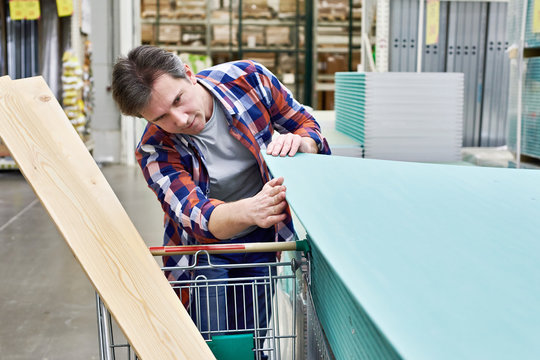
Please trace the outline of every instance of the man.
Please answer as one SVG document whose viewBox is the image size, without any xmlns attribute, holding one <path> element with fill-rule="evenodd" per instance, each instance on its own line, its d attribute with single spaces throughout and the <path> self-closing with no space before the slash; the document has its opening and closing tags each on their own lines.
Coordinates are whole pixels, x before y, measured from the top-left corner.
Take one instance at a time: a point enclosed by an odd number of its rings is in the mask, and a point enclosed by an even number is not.
<svg viewBox="0 0 540 360">
<path fill-rule="evenodd" d="M 218 65 L 196 74 L 174 54 L 154 46 L 140 46 L 130 51 L 127 57 L 119 58 L 113 69 L 112 87 L 114 99 L 124 114 L 146 118 L 148 124 L 136 151 L 137 159 L 150 188 L 155 192 L 165 213 L 164 245 L 187 245 L 216 243 L 288 241 L 293 239 L 294 231 L 289 209 L 285 199 L 286 191 L 283 178 L 271 179 L 260 151 L 266 147 L 266 153 L 275 156 L 293 156 L 298 152 L 331 154 L 327 142 L 321 135 L 319 125 L 270 71 L 254 61 L 239 61 Z M 201 256 L 198 264 L 262 263 L 275 261 L 275 254 L 256 254 Z M 210 279 L 219 279 L 268 275 L 268 268 L 254 268 L 253 272 L 214 269 L 197 271 L 193 276 L 204 276 Z M 210 329 L 206 329 L 207 318 L 201 320 L 201 330 L 223 330 L 225 317 L 210 320 Z M 189 265 L 184 257 L 172 256 L 164 258 L 164 266 L 169 267 Z M 204 293 L 211 303 L 223 304 L 225 297 L 230 295 L 221 293 L 213 295 Z M 178 280 L 187 275 L 184 271 L 173 270 L 167 273 L 169 280 Z M 254 320 L 247 314 L 247 324 L 236 324 L 237 328 L 253 327 Z M 269 297 L 262 293 L 257 304 L 262 308 Z M 267 320 L 266 317 L 258 319 L 258 326 L 264 328 Z M 242 303 L 237 306 L 249 307 L 255 305 Z M 274 129 L 281 133 L 273 138 Z M 182 297 L 184 304 L 189 299 Z M 242 301 L 251 301 L 249 296 Z"/>
</svg>

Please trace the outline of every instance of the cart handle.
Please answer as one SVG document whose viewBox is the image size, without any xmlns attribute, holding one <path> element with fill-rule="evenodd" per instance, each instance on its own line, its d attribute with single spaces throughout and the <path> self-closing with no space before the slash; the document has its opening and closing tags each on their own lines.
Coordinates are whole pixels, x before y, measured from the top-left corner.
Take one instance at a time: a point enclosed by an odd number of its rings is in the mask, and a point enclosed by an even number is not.
<svg viewBox="0 0 540 360">
<path fill-rule="evenodd" d="M 184 254 L 185 255 L 194 254 L 199 251 L 206 251 L 210 254 L 235 253 L 264 252 L 293 251 L 298 251 L 309 252 L 309 246 L 307 240 L 299 240 L 301 241 L 281 242 L 246 243 L 232 244 L 216 244 L 208 245 L 186 246 L 172 246 L 150 247 L 149 250 L 153 256 L 176 255 Z"/>
</svg>

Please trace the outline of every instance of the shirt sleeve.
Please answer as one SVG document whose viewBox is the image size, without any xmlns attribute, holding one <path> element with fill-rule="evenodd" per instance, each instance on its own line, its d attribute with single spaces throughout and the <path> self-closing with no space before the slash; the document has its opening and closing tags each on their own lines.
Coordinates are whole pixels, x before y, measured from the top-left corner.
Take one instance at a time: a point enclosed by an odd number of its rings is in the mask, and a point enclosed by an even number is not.
<svg viewBox="0 0 540 360">
<path fill-rule="evenodd" d="M 153 190 L 161 204 L 163 211 L 185 231 L 200 243 L 208 243 L 220 241 L 211 234 L 208 228 L 208 224 L 210 216 L 215 207 L 223 202 L 216 199 L 208 199 L 200 187 L 195 184 L 192 174 L 187 171 L 182 161 L 182 154 L 176 150 L 173 143 L 167 144 L 162 138 L 160 142 L 147 141 L 143 138 L 135 154 L 149 187 Z"/>
<path fill-rule="evenodd" d="M 319 154 L 332 154 L 326 139 L 322 135 L 321 130 L 319 125 L 312 115 L 293 97 L 291 93 L 277 78 L 277 77 L 261 64 L 256 64 L 263 90 L 264 96 L 267 100 L 272 122 L 275 129 L 280 133 L 286 133 L 290 132 L 305 137 L 310 137 L 316 142 Z"/>
</svg>

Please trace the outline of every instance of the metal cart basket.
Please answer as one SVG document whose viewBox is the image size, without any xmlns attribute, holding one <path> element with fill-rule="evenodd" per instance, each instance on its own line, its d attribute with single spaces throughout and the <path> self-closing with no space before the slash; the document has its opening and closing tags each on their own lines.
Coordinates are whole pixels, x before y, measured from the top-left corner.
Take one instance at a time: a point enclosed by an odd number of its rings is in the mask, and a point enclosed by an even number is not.
<svg viewBox="0 0 540 360">
<path fill-rule="evenodd" d="M 245 244 L 247 248 L 239 249 L 240 243 L 232 247 L 216 245 L 166 247 L 150 248 L 154 256 L 186 254 L 192 255 L 190 265 L 183 267 L 163 267 L 162 271 L 188 271 L 193 274 L 202 269 L 231 269 L 266 268 L 263 276 L 237 277 L 233 279 L 208 279 L 201 275 L 186 281 L 170 281 L 171 285 L 177 293 L 189 297 L 181 299 L 189 303 L 186 309 L 209 346 L 218 360 L 236 359 L 234 360 L 251 359 L 264 360 L 295 359 L 299 353 L 297 347 L 297 314 L 302 314 L 305 309 L 297 309 L 297 298 L 299 291 L 299 282 L 302 272 L 309 268 L 304 257 L 299 258 L 292 256 L 290 261 L 218 265 L 208 261 L 203 265 L 198 264 L 201 257 L 216 253 L 271 252 L 297 249 L 296 243 L 301 244 L 302 250 L 307 246 L 304 241 L 289 243 L 259 244 L 266 246 L 263 250 L 248 247 L 256 244 Z M 137 359 L 137 356 L 112 318 L 101 299 L 96 293 L 100 355 L 101 360 L 122 359 Z M 213 300 L 218 293 L 227 294 L 221 302 Z M 249 318 L 253 319 L 250 324 Z"/>
</svg>

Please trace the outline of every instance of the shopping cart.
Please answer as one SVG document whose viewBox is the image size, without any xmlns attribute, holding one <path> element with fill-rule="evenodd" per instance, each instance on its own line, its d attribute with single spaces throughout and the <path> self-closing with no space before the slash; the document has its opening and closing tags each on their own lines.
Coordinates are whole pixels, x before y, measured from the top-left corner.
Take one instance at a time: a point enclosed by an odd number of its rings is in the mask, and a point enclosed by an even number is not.
<svg viewBox="0 0 540 360">
<path fill-rule="evenodd" d="M 309 270 L 309 260 L 305 255 L 308 249 L 306 240 L 286 243 L 262 243 L 192 246 L 159 247 L 149 248 L 154 256 L 192 254 L 190 265 L 183 267 L 163 267 L 162 271 L 188 271 L 193 274 L 205 269 L 239 269 L 260 268 L 265 275 L 214 280 L 201 276 L 185 281 L 170 281 L 171 285 L 176 292 L 188 296 L 189 304 L 186 309 L 202 335 L 218 360 L 266 359 L 273 360 L 304 358 L 302 349 L 297 348 L 298 327 L 303 335 L 305 326 L 300 320 L 304 318 L 305 308 L 301 306 L 297 308 L 299 287 Z M 104 304 L 96 293 L 100 359 L 107 360 L 126 358 L 130 360 L 138 358 L 107 310 Z M 282 252 L 289 251 L 286 256 L 283 252 L 282 261 L 277 262 L 216 265 L 210 259 L 200 266 L 198 259 L 213 254 L 258 252 Z M 213 301 L 213 295 L 220 292 L 225 293 L 224 301 Z M 248 318 L 255 319 L 250 324 Z"/>
</svg>

